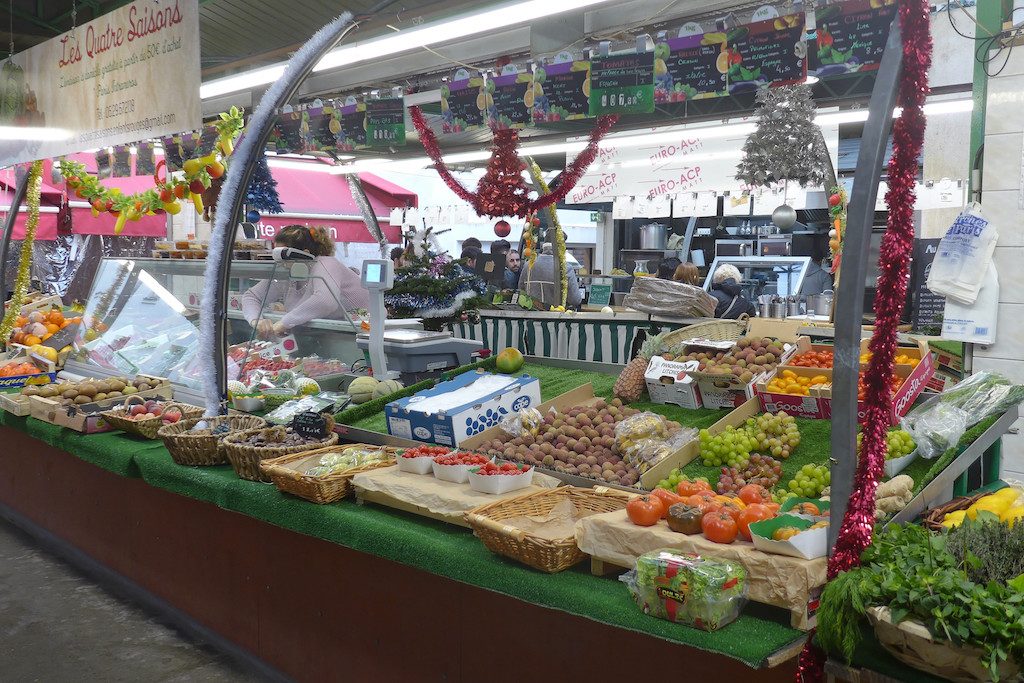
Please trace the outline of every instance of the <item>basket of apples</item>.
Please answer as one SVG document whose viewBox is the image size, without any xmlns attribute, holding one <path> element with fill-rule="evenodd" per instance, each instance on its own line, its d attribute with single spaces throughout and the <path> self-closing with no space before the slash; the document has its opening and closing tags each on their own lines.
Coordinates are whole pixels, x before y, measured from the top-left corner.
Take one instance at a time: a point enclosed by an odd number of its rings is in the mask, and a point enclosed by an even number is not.
<svg viewBox="0 0 1024 683">
<path fill-rule="evenodd" d="M 464 452 L 454 452 L 433 457 L 432 470 L 435 478 L 454 483 L 464 483 L 468 481 L 469 470 L 487 463 L 491 460 L 480 454 Z"/>
<path fill-rule="evenodd" d="M 506 462 L 499 465 L 493 462 L 488 462 L 469 471 L 468 479 L 471 489 L 480 493 L 493 494 L 501 494 L 526 487 L 531 484 L 534 471 L 533 466 L 515 464 Z"/>
<path fill-rule="evenodd" d="M 203 409 L 190 405 L 142 398 L 134 396 L 125 400 L 123 404 L 100 414 L 114 428 L 149 439 L 156 439 L 158 430 L 164 426 L 176 423 L 180 420 L 201 417 Z"/>
</svg>

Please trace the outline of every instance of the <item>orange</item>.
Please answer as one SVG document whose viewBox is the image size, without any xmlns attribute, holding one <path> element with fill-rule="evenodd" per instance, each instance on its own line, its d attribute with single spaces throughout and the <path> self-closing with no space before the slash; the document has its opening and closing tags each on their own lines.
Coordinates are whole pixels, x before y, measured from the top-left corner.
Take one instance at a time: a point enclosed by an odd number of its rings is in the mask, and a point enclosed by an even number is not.
<svg viewBox="0 0 1024 683">
<path fill-rule="evenodd" d="M 40 341 L 44 341 L 50 338 L 54 334 L 51 332 L 49 332 L 42 336 Z"/>
<path fill-rule="evenodd" d="M 27 346 L 30 346 L 41 343 L 41 339 L 34 335 L 26 335 L 22 343 Z"/>
<path fill-rule="evenodd" d="M 22 327 L 28 323 L 28 319 L 24 316 L 19 315 L 16 319 L 15 327 Z"/>
<path fill-rule="evenodd" d="M 45 324 L 46 329 L 50 334 L 57 332 L 60 328 L 59 324 L 51 322 Z"/>
<path fill-rule="evenodd" d="M 52 309 L 48 316 L 48 322 L 53 323 L 58 325 L 62 323 L 65 319 L 63 313 L 57 309 Z"/>
<path fill-rule="evenodd" d="M 60 329 L 63 329 L 72 323 L 70 321 L 65 319 L 60 325 Z"/>
</svg>

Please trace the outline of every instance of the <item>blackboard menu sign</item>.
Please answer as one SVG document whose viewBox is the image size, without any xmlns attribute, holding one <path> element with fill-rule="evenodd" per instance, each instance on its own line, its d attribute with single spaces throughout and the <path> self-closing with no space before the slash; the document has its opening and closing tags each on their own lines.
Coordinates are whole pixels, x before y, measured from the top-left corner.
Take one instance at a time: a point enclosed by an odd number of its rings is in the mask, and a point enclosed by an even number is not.
<svg viewBox="0 0 1024 683">
<path fill-rule="evenodd" d="M 897 7 L 894 0 L 849 0 L 828 5 L 816 11 L 816 37 L 808 42 L 809 73 L 819 78 L 826 78 L 850 73 L 878 69 L 891 24 L 896 15 Z"/>
<path fill-rule="evenodd" d="M 338 125 L 330 124 L 336 128 L 337 136 L 336 149 L 340 152 L 352 152 L 358 147 L 366 144 L 365 104 L 360 103 L 348 103 L 334 109 L 334 118 L 338 121 Z"/>
<path fill-rule="evenodd" d="M 535 102 L 533 78 L 530 73 L 507 73 L 489 79 L 487 86 L 487 121 L 492 130 L 511 129 L 520 129 L 531 123 L 531 109 Z"/>
<path fill-rule="evenodd" d="M 302 112 L 296 111 L 279 113 L 275 124 L 268 142 L 278 153 L 295 153 L 303 149 L 303 139 L 300 129 L 302 122 Z"/>
<path fill-rule="evenodd" d="M 292 424 L 292 428 L 295 433 L 300 436 L 307 439 L 325 439 L 328 435 L 328 428 L 327 421 L 324 415 L 312 411 L 308 411 L 297 414 L 293 419 Z"/>
<path fill-rule="evenodd" d="M 566 61 L 559 63 L 545 65 L 536 69 L 534 73 L 532 119 L 536 122 L 553 122 L 586 118 L 589 117 L 590 61 Z"/>
<path fill-rule="evenodd" d="M 634 113 L 652 113 L 654 109 L 654 73 L 655 53 L 651 51 L 642 53 L 623 54 L 592 59 L 591 68 L 590 115 L 595 116 L 609 114 Z"/>
<path fill-rule="evenodd" d="M 926 285 L 931 266 L 937 252 L 940 239 L 915 239 L 912 260 L 912 279 L 911 283 L 913 299 L 912 329 L 918 333 L 937 335 L 941 333 L 945 306 L 945 297 L 932 292 Z"/>
<path fill-rule="evenodd" d="M 393 97 L 369 100 L 365 103 L 366 109 L 365 115 L 366 127 L 366 145 L 370 147 L 387 147 L 406 144 L 404 97 Z"/>
<path fill-rule="evenodd" d="M 478 76 L 470 77 L 461 69 L 456 75 L 456 80 L 441 86 L 442 133 L 455 133 L 480 128 L 485 124 L 486 94 L 483 89 L 483 78 Z"/>
<path fill-rule="evenodd" d="M 726 42 L 716 42 L 702 34 L 668 39 L 655 45 L 655 100 L 660 103 L 685 101 L 726 95 L 725 70 L 727 66 Z"/>
<path fill-rule="evenodd" d="M 79 323 L 71 323 L 54 333 L 47 339 L 41 342 L 44 345 L 50 347 L 58 351 L 66 346 L 71 345 L 75 340 L 79 325 Z"/>
<path fill-rule="evenodd" d="M 806 80 L 807 66 L 804 57 L 804 37 L 805 15 L 801 12 L 742 26 L 729 32 L 728 53 L 729 65 L 727 74 L 730 94 L 756 90 L 762 87 L 787 85 L 802 82 Z"/>
<path fill-rule="evenodd" d="M 334 151 L 336 144 L 336 136 L 332 128 L 333 108 L 329 106 L 307 109 L 308 119 L 307 123 L 308 133 L 304 139 L 305 148 L 301 151 L 305 152 Z"/>
</svg>

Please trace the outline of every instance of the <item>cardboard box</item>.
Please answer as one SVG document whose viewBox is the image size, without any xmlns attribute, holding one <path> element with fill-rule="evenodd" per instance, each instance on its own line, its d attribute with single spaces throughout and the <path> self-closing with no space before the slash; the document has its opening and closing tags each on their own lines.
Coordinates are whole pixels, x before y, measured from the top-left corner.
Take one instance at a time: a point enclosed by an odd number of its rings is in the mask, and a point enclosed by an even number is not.
<svg viewBox="0 0 1024 683">
<path fill-rule="evenodd" d="M 43 385 L 56 381 L 56 368 L 52 362 L 39 360 L 34 362 L 37 366 L 41 364 L 46 366 L 39 368 L 41 372 L 36 374 L 11 376 L 0 376 L 0 391 L 19 389 L 28 385 Z M 0 367 L 32 361 L 25 355 L 20 355 L 12 359 L 0 362 Z"/>
<path fill-rule="evenodd" d="M 698 365 L 697 361 L 680 362 L 668 361 L 656 355 L 651 360 L 645 373 L 646 385 L 652 402 L 663 404 L 671 404 L 688 409 L 696 409 L 702 407 L 702 400 L 698 389 L 696 380 L 689 373 L 697 369 Z"/>
<path fill-rule="evenodd" d="M 512 384 L 481 396 L 475 394 L 471 385 L 484 378 L 502 377 L 489 373 L 466 373 L 411 396 L 386 404 L 385 411 L 389 433 L 397 437 L 450 446 L 459 446 L 469 438 L 494 427 L 507 416 L 538 405 L 541 401 L 539 380 L 527 375 L 512 379 Z M 460 393 L 469 397 L 465 400 L 435 411 L 424 410 L 416 406 L 445 395 L 458 399 Z"/>
<path fill-rule="evenodd" d="M 935 371 L 933 375 L 926 384 L 926 389 L 932 392 L 940 393 L 954 386 L 963 380 L 959 374 L 940 366 Z"/>
<path fill-rule="evenodd" d="M 113 429 L 99 413 L 123 404 L 126 397 L 117 397 L 92 403 L 68 406 L 64 406 L 57 400 L 36 396 L 29 397 L 30 415 L 37 419 L 88 434 L 105 432 Z M 157 398 L 168 400 L 173 397 L 173 388 L 171 384 L 166 384 L 157 388 L 142 391 L 132 395 L 143 398 Z"/>
</svg>

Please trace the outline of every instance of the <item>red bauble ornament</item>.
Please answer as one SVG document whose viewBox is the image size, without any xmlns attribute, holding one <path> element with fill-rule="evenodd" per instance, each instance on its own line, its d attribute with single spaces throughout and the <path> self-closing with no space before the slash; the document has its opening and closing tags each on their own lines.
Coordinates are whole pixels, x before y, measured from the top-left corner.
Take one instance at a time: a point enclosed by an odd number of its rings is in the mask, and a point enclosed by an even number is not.
<svg viewBox="0 0 1024 683">
<path fill-rule="evenodd" d="M 501 220 L 496 222 L 493 229 L 495 233 L 498 237 L 503 238 L 507 237 L 511 231 L 511 226 L 506 220 Z"/>
<path fill-rule="evenodd" d="M 838 194 L 833 194 L 829 197 L 828 202 L 829 206 L 832 207 L 838 206 L 841 202 L 841 196 L 837 193 Z"/>
</svg>

